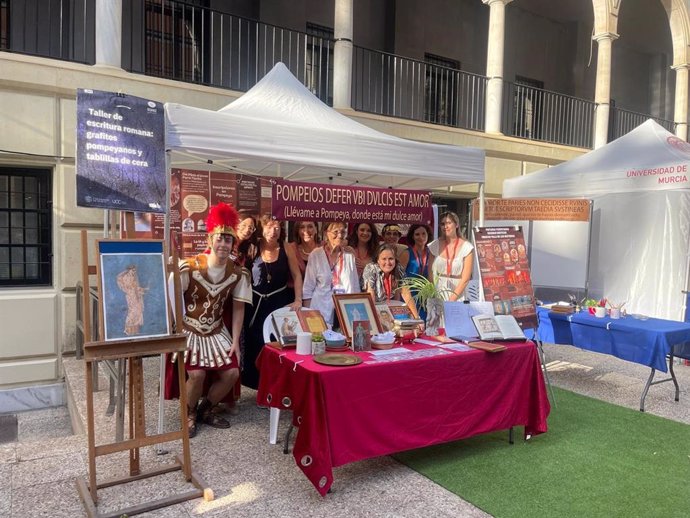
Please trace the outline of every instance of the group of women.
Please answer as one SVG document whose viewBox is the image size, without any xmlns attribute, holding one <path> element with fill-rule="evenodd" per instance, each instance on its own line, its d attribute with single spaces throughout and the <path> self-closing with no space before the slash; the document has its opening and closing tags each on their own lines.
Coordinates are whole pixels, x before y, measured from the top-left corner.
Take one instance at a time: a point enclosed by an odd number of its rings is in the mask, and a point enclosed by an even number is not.
<svg viewBox="0 0 690 518">
<path fill-rule="evenodd" d="M 252 388 L 258 388 L 258 372 L 254 363 L 263 346 L 263 322 L 274 310 L 286 306 L 294 308 L 309 307 L 320 310 L 328 324 L 334 324 L 334 309 L 333 294 L 365 291 L 371 293 L 377 304 L 403 300 L 415 318 L 424 317 L 423 308 L 417 308 L 411 294 L 402 281 L 407 276 L 420 275 L 435 283 L 446 300 L 460 300 L 472 274 L 473 246 L 460 236 L 459 217 L 450 211 L 440 216 L 441 238 L 429 244 L 431 232 L 427 225 L 412 224 L 406 236 L 407 246 L 379 242 L 379 235 L 374 224 L 364 222 L 354 225 L 349 236 L 344 222 L 328 222 L 323 224 L 323 239 L 319 239 L 317 225 L 311 221 L 296 222 L 291 242 L 284 242 L 281 230 L 281 222 L 265 216 L 258 220 L 248 213 L 241 214 L 237 232 L 238 239 L 235 250 L 236 261 L 250 271 L 254 305 L 245 312 L 242 358 L 242 383 Z"/>
</svg>

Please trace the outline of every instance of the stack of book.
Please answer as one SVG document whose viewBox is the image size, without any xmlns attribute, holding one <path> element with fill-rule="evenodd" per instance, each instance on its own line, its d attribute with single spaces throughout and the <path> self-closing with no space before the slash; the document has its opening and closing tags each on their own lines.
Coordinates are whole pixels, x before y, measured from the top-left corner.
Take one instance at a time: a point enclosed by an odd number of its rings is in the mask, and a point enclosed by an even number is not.
<svg viewBox="0 0 690 518">
<path fill-rule="evenodd" d="M 396 324 L 402 330 L 412 330 L 425 322 L 421 319 L 414 319 L 408 307 L 400 305 L 402 306 L 389 306 L 389 309 L 393 316 Z"/>
</svg>

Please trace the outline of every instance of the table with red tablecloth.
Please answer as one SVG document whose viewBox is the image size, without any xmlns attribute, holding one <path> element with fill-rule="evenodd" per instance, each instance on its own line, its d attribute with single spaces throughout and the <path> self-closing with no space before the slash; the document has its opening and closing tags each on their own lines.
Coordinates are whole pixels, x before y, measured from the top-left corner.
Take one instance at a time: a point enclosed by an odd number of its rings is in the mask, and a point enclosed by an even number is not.
<svg viewBox="0 0 690 518">
<path fill-rule="evenodd" d="M 365 362 L 354 366 L 334 367 L 318 364 L 308 355 L 297 355 L 295 350 L 279 350 L 266 346 L 259 359 L 260 381 L 257 403 L 293 411 L 293 425 L 298 427 L 293 453 L 296 463 L 321 494 L 325 495 L 333 482 L 332 468 L 355 461 L 461 439 L 488 432 L 524 426 L 526 436 L 546 432 L 550 408 L 536 347 L 532 342 L 506 344 L 507 350 L 497 353 L 488 353 L 480 350 L 452 351 L 442 355 L 390 362 L 372 362 L 370 352 L 357 353 Z M 423 345 L 409 345 L 412 350 L 425 349 Z"/>
</svg>

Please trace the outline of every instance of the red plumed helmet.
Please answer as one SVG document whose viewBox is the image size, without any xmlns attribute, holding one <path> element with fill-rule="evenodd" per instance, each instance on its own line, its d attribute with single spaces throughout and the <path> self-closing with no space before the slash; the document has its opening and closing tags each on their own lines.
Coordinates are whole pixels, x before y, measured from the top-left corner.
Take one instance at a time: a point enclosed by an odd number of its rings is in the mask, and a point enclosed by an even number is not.
<svg viewBox="0 0 690 518">
<path fill-rule="evenodd" d="M 233 206 L 222 202 L 210 208 L 206 221 L 206 226 L 208 234 L 229 234 L 236 237 L 235 229 L 239 221 L 239 217 L 238 213 Z"/>
</svg>

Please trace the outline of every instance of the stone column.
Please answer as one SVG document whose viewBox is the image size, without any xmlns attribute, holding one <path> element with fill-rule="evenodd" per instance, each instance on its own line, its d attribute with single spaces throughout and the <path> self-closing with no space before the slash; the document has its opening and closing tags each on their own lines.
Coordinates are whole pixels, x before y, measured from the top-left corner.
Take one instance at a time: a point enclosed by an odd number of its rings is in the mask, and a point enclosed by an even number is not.
<svg viewBox="0 0 690 518">
<path fill-rule="evenodd" d="M 676 66 L 671 67 L 676 71 L 675 94 L 674 121 L 676 124 L 675 135 L 683 140 L 687 141 L 688 135 L 688 90 L 689 72 L 690 64 L 686 63 Z"/>
<path fill-rule="evenodd" d="M 595 149 L 607 144 L 608 140 L 610 105 L 611 67 L 612 41 L 618 38 L 617 34 L 609 32 L 594 35 L 593 39 L 597 42 L 598 49 L 597 60 L 597 69 L 595 93 L 595 111 L 594 146 Z"/>
<path fill-rule="evenodd" d="M 352 104 L 351 96 L 353 51 L 353 0 L 335 0 L 334 36 L 335 40 L 334 52 L 333 93 L 333 108 L 350 109 Z"/>
<path fill-rule="evenodd" d="M 96 0 L 96 21 L 95 25 L 96 61 L 97 65 L 116 67 L 121 68 L 122 64 L 121 60 L 122 44 L 122 0 Z"/>
<path fill-rule="evenodd" d="M 487 64 L 486 73 L 488 80 L 486 94 L 485 133 L 501 134 L 502 97 L 503 91 L 504 51 L 505 25 L 505 6 L 513 0 L 482 0 L 483 3 L 488 4 L 490 9 L 487 54 Z"/>
</svg>

